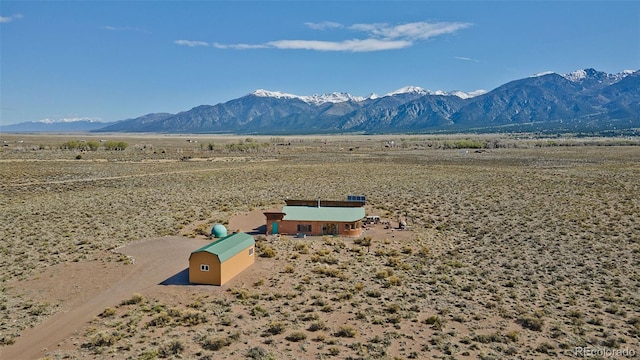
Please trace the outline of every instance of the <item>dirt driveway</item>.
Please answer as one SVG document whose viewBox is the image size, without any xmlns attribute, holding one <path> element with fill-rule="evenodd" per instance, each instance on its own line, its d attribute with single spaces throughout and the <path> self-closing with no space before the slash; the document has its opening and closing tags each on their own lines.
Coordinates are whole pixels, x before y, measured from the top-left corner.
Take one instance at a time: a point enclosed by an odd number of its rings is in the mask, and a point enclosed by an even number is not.
<svg viewBox="0 0 640 360">
<path fill-rule="evenodd" d="M 187 271 L 189 253 L 207 243 L 201 239 L 193 239 L 182 237 L 165 237 L 148 239 L 131 243 L 118 251 L 135 259 L 134 265 L 120 265 L 118 269 L 103 272 L 103 267 L 95 264 L 83 270 L 84 274 L 78 274 L 83 278 L 85 284 L 73 300 L 69 293 L 60 295 L 63 301 L 63 309 L 37 326 L 24 331 L 14 344 L 4 348 L 0 353 L 0 359 L 38 359 L 53 351 L 78 347 L 68 341 L 80 329 L 106 308 L 118 305 L 122 300 L 130 298 L 133 293 L 142 293 L 155 287 L 161 287 L 165 284 L 186 284 Z M 73 277 L 66 272 L 72 269 L 65 265 L 51 270 L 44 280 L 52 293 L 73 289 Z M 23 284 L 15 284 L 16 288 L 21 291 L 29 291 L 29 280 Z M 37 285 L 33 291 L 42 291 L 42 283 L 39 290 Z M 98 287 L 88 284 L 102 282 Z"/>
<path fill-rule="evenodd" d="M 140 293 L 146 296 L 162 293 L 169 293 L 176 296 L 189 292 L 218 292 L 227 290 L 229 284 L 220 287 L 188 285 L 188 257 L 192 251 L 208 243 L 210 239 L 175 236 L 169 237 L 144 239 L 119 248 L 118 252 L 132 257 L 135 261 L 133 265 L 124 265 L 120 262 L 103 262 L 97 261 L 60 264 L 46 269 L 29 280 L 13 283 L 14 291 L 37 301 L 62 304 L 58 312 L 37 326 L 25 330 L 13 345 L 0 349 L 0 359 L 38 359 L 59 351 L 77 350 L 80 344 L 77 338 L 83 337 L 78 332 L 106 308 L 116 306 L 123 300 L 131 298 L 133 293 Z M 264 220 L 263 210 L 259 209 L 235 215 L 230 219 L 228 228 L 256 234 L 263 230 Z M 262 259 L 249 269 L 235 277 L 231 283 L 243 286 L 258 278 L 268 277 L 273 270 L 273 261 Z M 378 227 L 366 229 L 365 235 L 382 236 L 393 238 L 408 238 L 411 232 L 395 232 Z M 186 286 L 190 290 L 184 292 Z"/>
</svg>

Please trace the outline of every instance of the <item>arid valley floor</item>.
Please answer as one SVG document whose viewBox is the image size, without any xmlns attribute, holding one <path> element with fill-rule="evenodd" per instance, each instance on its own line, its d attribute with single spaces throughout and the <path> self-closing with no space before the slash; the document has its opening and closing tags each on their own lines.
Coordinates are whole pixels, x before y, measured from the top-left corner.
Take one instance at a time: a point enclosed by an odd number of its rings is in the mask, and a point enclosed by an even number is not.
<svg viewBox="0 0 640 360">
<path fill-rule="evenodd" d="M 143 359 L 166 358 L 203 359 L 475 359 L 640 358 L 640 138 L 535 138 L 508 136 L 324 136 L 278 137 L 99 135 L 0 135 L 0 222 L 0 359 Z M 233 230 L 260 231 L 263 210 L 281 208 L 285 198 L 343 199 L 349 194 L 367 195 L 367 212 L 394 223 L 404 218 L 412 229 L 391 231 L 379 225 L 364 231 L 370 246 L 362 238 L 266 236 L 256 234 L 258 253 L 256 264 L 221 287 L 188 285 L 183 279 L 190 251 L 210 241 L 206 236 L 214 223 L 223 223 Z M 127 143 L 125 150 L 106 150 L 101 139 Z M 99 144 L 96 150 L 61 149 L 73 144 Z"/>
</svg>

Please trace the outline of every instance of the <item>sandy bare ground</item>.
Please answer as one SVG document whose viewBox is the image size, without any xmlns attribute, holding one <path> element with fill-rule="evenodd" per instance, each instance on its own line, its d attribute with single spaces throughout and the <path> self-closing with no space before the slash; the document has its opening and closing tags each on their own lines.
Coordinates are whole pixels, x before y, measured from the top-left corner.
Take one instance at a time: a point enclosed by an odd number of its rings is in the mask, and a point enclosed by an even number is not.
<svg viewBox="0 0 640 360">
<path fill-rule="evenodd" d="M 50 186 L 56 184 L 67 184 L 85 182 L 97 182 L 109 180 L 119 180 L 131 178 L 145 178 L 149 177 L 182 174 L 198 172 L 206 172 L 219 171 L 219 169 L 201 169 L 197 170 L 188 170 L 164 172 L 159 173 L 139 174 L 115 176 L 104 177 L 83 179 L 77 179 L 59 180 L 36 182 L 14 183 L 7 184 L 4 186 L 13 187 L 39 186 L 44 185 Z"/>
<path fill-rule="evenodd" d="M 58 301 L 63 305 L 57 313 L 36 327 L 25 330 L 14 344 L 0 351 L 0 359 L 37 359 L 59 350 L 74 350 L 79 346 L 74 340 L 76 333 L 105 309 L 116 305 L 136 293 L 176 291 L 161 288 L 171 288 L 175 285 L 196 288 L 200 286 L 188 285 L 187 271 L 189 254 L 209 241 L 202 238 L 191 239 L 184 237 L 148 238 L 125 246 L 117 251 L 134 259 L 134 264 L 90 262 L 84 263 L 64 264 L 47 270 L 48 275 L 38 275 L 26 283 L 14 284 L 15 291 L 35 297 L 41 297 L 49 301 Z M 264 222 L 263 210 L 256 210 L 240 214 L 230 219 L 229 228 L 250 232 L 256 232 Z M 237 276 L 234 280 L 241 283 L 254 276 L 266 270 L 259 266 L 254 266 L 250 274 Z M 208 291 L 221 291 L 227 287 L 206 287 Z"/>
<path fill-rule="evenodd" d="M 107 307 L 118 305 L 122 300 L 130 298 L 133 293 L 142 292 L 171 279 L 169 282 L 180 282 L 179 276 L 188 266 L 188 254 L 204 244 L 203 240 L 178 237 L 167 237 L 142 240 L 129 245 L 119 250 L 124 254 L 131 256 L 135 259 L 135 265 L 123 265 L 124 269 L 120 270 L 122 277 L 114 282 L 111 287 L 91 297 L 86 301 L 69 309 L 64 309 L 36 327 L 28 329 L 18 338 L 14 344 L 5 348 L 0 354 L 1 359 L 36 359 L 42 357 L 47 353 L 61 347 L 76 347 L 72 344 L 68 344 L 65 340 L 73 336 L 76 330 L 80 329 Z M 98 282 L 106 280 L 98 265 L 86 272 L 85 277 L 92 278 Z M 51 283 L 64 283 L 66 279 L 64 270 L 60 272 L 50 279 Z M 87 297 L 87 293 L 95 293 L 95 289 L 90 287 L 83 290 L 84 294 L 68 294 L 67 300 L 73 302 L 68 296 L 75 296 L 81 298 Z"/>
</svg>

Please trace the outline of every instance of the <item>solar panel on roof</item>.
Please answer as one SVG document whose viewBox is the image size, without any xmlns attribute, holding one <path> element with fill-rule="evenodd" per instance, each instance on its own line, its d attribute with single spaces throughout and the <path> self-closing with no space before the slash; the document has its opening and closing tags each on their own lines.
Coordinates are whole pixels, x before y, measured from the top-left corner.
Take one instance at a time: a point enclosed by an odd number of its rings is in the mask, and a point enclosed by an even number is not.
<svg viewBox="0 0 640 360">
<path fill-rule="evenodd" d="M 362 195 L 348 195 L 347 197 L 347 201 L 356 201 L 365 203 L 366 201 L 366 196 Z"/>
</svg>

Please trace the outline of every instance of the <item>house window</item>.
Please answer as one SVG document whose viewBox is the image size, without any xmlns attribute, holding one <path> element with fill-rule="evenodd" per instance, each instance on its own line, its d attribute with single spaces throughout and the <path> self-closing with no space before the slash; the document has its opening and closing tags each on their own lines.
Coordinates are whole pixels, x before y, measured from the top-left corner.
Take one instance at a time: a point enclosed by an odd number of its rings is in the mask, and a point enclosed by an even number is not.
<svg viewBox="0 0 640 360">
<path fill-rule="evenodd" d="M 203 264 L 200 265 L 200 270 L 204 272 L 208 272 L 209 270 L 209 265 Z"/>
<path fill-rule="evenodd" d="M 311 225 L 309 224 L 298 224 L 297 227 L 297 231 L 300 232 L 311 232 Z"/>
<path fill-rule="evenodd" d="M 249 249 L 249 256 L 253 256 L 254 252 L 254 248 L 252 247 L 250 248 Z"/>
<path fill-rule="evenodd" d="M 345 224 L 345 230 L 349 231 L 350 229 L 351 231 L 351 224 Z"/>
</svg>

